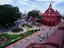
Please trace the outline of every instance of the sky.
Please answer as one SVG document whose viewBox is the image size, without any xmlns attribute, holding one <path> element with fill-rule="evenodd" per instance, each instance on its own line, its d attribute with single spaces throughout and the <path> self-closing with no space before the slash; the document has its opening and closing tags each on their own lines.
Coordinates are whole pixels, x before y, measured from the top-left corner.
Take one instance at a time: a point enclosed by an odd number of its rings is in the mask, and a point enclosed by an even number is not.
<svg viewBox="0 0 64 48">
<path fill-rule="evenodd" d="M 47 8 L 48 10 L 48 8 L 50 4 L 51 3 L 54 10 L 58 10 L 61 14 L 64 14 L 64 0 L 0 0 L 0 5 L 9 4 L 13 6 L 17 6 L 19 8 L 20 12 L 25 13 L 26 13 L 32 10 L 38 10 L 43 13 L 44 13 Z"/>
</svg>

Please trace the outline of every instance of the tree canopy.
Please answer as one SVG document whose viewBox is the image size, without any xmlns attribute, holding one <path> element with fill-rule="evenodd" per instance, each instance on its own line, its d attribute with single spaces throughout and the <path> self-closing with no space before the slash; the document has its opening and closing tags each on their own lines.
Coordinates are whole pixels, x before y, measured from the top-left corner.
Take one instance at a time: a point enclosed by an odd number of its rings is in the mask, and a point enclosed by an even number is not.
<svg viewBox="0 0 64 48">
<path fill-rule="evenodd" d="M 21 18 L 21 13 L 19 12 L 19 8 L 18 7 L 14 7 L 10 5 L 6 5 L 8 4 L 4 5 L 0 5 L 0 24 L 1 26 L 5 26 L 7 24 L 11 24 L 19 18 Z"/>
<path fill-rule="evenodd" d="M 38 19 L 42 19 L 42 15 L 40 15 L 40 11 L 36 10 L 35 11 L 33 10 L 28 12 L 28 17 L 32 16 L 33 18 L 37 17 Z"/>
<path fill-rule="evenodd" d="M 39 16 L 39 11 L 33 10 L 35 11 L 32 11 L 28 12 L 28 16 L 36 17 Z"/>
</svg>

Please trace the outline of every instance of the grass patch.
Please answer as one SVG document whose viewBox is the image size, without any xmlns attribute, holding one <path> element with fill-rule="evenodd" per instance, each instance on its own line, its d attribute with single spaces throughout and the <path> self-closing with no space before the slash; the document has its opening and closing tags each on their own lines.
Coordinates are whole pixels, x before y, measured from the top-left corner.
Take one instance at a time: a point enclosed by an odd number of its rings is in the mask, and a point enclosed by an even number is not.
<svg viewBox="0 0 64 48">
<path fill-rule="evenodd" d="M 20 34 L 14 34 L 13 34 L 4 33 L 0 35 L 3 35 L 9 39 L 10 40 L 14 39 L 21 36 Z"/>
<path fill-rule="evenodd" d="M 0 34 L 3 35 L 7 37 L 8 38 L 8 42 L 2 45 L 0 45 L 0 48 L 5 48 L 5 47 L 14 43 L 20 40 L 21 39 L 22 39 L 30 35 L 31 35 L 36 32 L 40 30 L 41 29 L 34 29 L 36 30 L 30 29 L 32 30 L 27 30 L 26 33 L 25 32 L 23 36 L 20 34 L 12 34 L 4 33 Z M 34 31 L 34 32 L 33 33 L 33 31 Z"/>
</svg>

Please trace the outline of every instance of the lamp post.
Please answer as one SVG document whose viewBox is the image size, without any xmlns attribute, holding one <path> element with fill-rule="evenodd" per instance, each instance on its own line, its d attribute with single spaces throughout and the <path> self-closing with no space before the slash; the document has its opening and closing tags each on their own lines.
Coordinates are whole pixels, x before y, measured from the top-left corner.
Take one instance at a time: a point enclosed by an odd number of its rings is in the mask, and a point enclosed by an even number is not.
<svg viewBox="0 0 64 48">
<path fill-rule="evenodd" d="M 40 35 L 40 43 L 42 41 L 41 34 Z M 40 24 L 40 33 L 42 29 L 41 26 L 41 22 Z"/>
<path fill-rule="evenodd" d="M 40 36 L 40 43 L 42 39 L 41 40 L 41 35 L 39 31 L 38 34 L 39 38 Z"/>
<path fill-rule="evenodd" d="M 40 33 L 40 42 L 42 42 L 42 37 L 43 37 Z"/>
<path fill-rule="evenodd" d="M 34 41 L 31 39 L 32 48 L 34 48 Z"/>
<path fill-rule="evenodd" d="M 48 32 L 47 34 L 47 41 L 48 39 Z"/>
</svg>

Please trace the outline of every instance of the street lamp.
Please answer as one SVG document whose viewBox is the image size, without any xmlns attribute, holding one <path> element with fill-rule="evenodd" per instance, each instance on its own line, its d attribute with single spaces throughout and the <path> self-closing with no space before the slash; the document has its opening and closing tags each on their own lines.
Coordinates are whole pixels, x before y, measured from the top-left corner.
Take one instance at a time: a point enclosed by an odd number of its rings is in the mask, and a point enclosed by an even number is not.
<svg viewBox="0 0 64 48">
<path fill-rule="evenodd" d="M 48 32 L 47 34 L 47 41 L 48 39 Z"/>
<path fill-rule="evenodd" d="M 42 40 L 41 35 L 39 31 L 38 34 L 39 38 L 40 36 L 40 43 Z"/>
<path fill-rule="evenodd" d="M 34 48 L 34 41 L 31 39 L 32 48 Z"/>
</svg>

